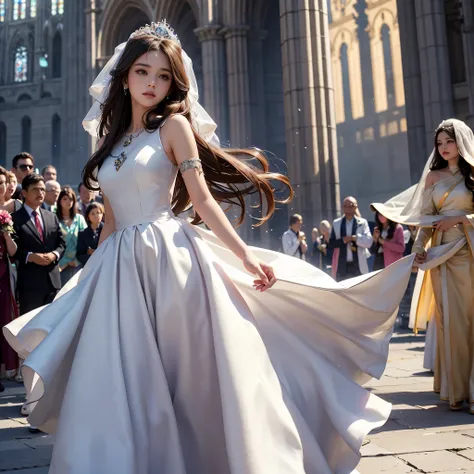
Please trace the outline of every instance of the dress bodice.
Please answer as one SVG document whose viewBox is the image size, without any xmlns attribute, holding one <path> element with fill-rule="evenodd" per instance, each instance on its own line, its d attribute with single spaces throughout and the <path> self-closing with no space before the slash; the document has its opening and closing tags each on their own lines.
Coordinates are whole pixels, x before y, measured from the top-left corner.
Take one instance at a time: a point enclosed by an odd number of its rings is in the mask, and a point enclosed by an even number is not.
<svg viewBox="0 0 474 474">
<path fill-rule="evenodd" d="M 463 177 L 460 173 L 456 173 L 456 174 L 445 179 L 438 181 L 433 187 L 431 195 L 432 204 L 439 215 L 448 216 L 452 216 L 472 214 L 474 211 L 474 207 L 472 193 L 466 188 Z M 457 183 L 458 183 L 454 188 L 452 187 Z M 446 198 L 444 196 L 449 193 Z"/>
<path fill-rule="evenodd" d="M 154 221 L 162 216 L 168 216 L 172 214 L 170 204 L 178 168 L 167 158 L 160 137 L 160 129 L 150 133 L 146 131 L 134 139 L 128 147 L 123 147 L 124 139 L 122 138 L 114 148 L 111 154 L 105 161 L 98 174 L 98 181 L 103 192 L 108 199 L 113 210 L 117 229 L 128 227 Z M 123 150 L 128 157 L 117 172 L 114 162 Z"/>
</svg>

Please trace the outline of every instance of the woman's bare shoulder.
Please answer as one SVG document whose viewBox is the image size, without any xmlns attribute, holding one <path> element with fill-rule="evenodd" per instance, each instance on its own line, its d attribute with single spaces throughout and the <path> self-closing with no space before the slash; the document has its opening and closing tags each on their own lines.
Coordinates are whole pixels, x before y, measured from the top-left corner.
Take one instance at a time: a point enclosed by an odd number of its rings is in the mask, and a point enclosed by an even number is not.
<svg viewBox="0 0 474 474">
<path fill-rule="evenodd" d="M 425 189 L 434 186 L 436 183 L 445 178 L 450 174 L 443 170 L 431 170 L 427 175 L 426 180 Z"/>
</svg>

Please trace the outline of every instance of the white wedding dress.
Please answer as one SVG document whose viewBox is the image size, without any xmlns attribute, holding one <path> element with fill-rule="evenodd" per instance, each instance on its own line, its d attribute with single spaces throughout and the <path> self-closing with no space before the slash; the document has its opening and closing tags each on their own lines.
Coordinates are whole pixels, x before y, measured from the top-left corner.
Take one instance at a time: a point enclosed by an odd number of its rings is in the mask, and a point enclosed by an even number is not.
<svg viewBox="0 0 474 474">
<path fill-rule="evenodd" d="M 384 424 L 392 407 L 358 385 L 383 374 L 397 308 L 409 279 L 412 260 L 409 256 L 381 272 L 340 284 L 302 260 L 255 247 L 256 255 L 273 266 L 279 281 L 263 294 L 252 288 L 254 277 L 244 271 L 242 263 L 213 234 L 174 216 L 169 207 L 177 169 L 165 156 L 158 132 L 141 134 L 127 149 L 128 159 L 117 173 L 110 156 L 99 172 L 100 185 L 112 206 L 118 228 L 94 253 L 80 275 L 69 283 L 53 303 L 11 322 L 4 330 L 7 340 L 26 361 L 22 372 L 31 392 L 29 400 L 37 403 L 28 421 L 47 432 L 57 432 L 50 474 L 348 474 L 358 466 L 360 445 L 369 431 Z"/>
</svg>

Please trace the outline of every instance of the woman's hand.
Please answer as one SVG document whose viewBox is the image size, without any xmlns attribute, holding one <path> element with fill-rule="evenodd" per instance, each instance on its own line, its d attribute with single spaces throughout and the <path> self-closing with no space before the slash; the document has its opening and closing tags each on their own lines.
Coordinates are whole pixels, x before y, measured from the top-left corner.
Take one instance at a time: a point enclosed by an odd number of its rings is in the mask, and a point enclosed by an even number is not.
<svg viewBox="0 0 474 474">
<path fill-rule="evenodd" d="M 272 287 L 276 280 L 272 267 L 260 261 L 251 251 L 245 254 L 243 259 L 243 263 L 246 270 L 252 274 L 257 276 L 259 278 L 254 281 L 254 288 L 259 291 L 264 291 Z"/>
<path fill-rule="evenodd" d="M 376 226 L 373 233 L 373 239 L 376 244 L 379 240 L 381 233 L 380 235 L 380 231 Z"/>
<path fill-rule="evenodd" d="M 424 264 L 425 263 L 427 258 L 427 254 L 426 251 L 423 251 L 423 253 L 417 253 L 415 259 L 415 263 L 418 265 Z"/>
<path fill-rule="evenodd" d="M 463 219 L 459 216 L 451 216 L 453 217 L 448 217 L 445 219 L 438 221 L 433 222 L 433 227 L 440 232 L 449 230 L 450 229 L 461 223 L 461 219 Z"/>
</svg>

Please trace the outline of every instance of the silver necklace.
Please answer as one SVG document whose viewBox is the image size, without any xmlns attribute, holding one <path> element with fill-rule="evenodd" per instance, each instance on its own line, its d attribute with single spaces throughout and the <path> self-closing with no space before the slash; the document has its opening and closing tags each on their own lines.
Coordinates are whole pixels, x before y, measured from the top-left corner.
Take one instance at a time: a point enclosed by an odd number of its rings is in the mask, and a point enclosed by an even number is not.
<svg viewBox="0 0 474 474">
<path fill-rule="evenodd" d="M 133 139 L 138 137 L 144 130 L 144 128 L 142 128 L 140 129 L 134 133 L 128 135 L 122 146 L 127 147 L 132 143 Z"/>
<path fill-rule="evenodd" d="M 119 155 L 115 155 L 111 154 L 112 157 L 115 158 L 114 163 L 115 168 L 118 173 L 119 170 L 127 159 L 128 157 L 125 151 L 122 151 Z M 141 134 L 144 130 L 144 128 L 140 128 L 137 132 L 130 134 L 128 134 L 122 146 L 125 148 L 129 146 L 132 142 L 134 138 L 136 138 L 141 135 Z"/>
</svg>

